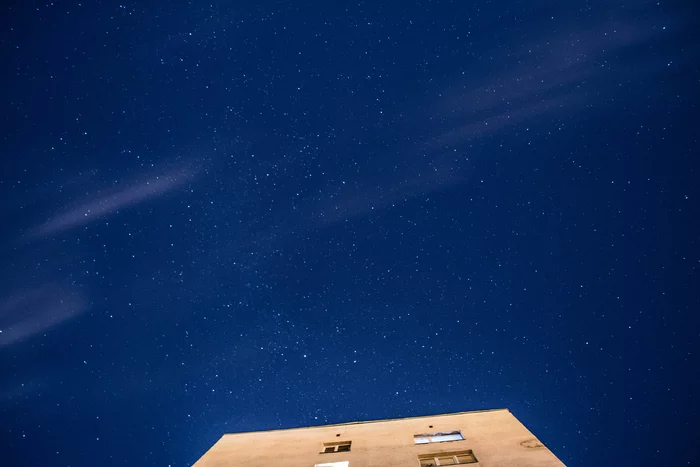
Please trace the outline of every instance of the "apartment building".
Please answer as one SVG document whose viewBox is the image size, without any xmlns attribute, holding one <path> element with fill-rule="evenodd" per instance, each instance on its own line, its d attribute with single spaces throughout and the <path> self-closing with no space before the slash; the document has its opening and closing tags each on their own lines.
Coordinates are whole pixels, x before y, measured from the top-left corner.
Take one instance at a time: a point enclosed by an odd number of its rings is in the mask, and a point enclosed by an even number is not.
<svg viewBox="0 0 700 467">
<path fill-rule="evenodd" d="M 499 409 L 397 419 L 372 421 L 270 431 L 226 434 L 195 463 L 194 467 L 368 467 L 433 467 L 451 465 L 473 464 L 477 467 L 560 467 L 565 465 L 506 409 Z"/>
</svg>

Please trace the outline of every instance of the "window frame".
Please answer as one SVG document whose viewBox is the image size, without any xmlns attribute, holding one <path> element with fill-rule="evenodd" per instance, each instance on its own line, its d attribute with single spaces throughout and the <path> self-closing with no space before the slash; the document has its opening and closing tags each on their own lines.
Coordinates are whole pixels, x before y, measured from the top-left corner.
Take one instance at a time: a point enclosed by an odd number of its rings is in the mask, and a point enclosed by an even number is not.
<svg viewBox="0 0 700 467">
<path fill-rule="evenodd" d="M 343 452 L 351 452 L 352 440 L 347 441 L 339 441 L 333 442 L 323 443 L 323 447 L 319 454 L 329 454 Z M 342 446 L 346 446 L 349 448 L 342 450 L 338 449 Z M 331 451 L 326 450 L 329 448 L 335 448 Z"/>
<path fill-rule="evenodd" d="M 349 461 L 338 461 L 334 462 L 327 462 L 315 464 L 314 467 L 349 467 Z"/>
<path fill-rule="evenodd" d="M 426 460 L 432 460 L 435 466 L 448 465 L 448 466 L 455 465 L 465 465 L 478 463 L 478 460 L 471 449 L 470 450 L 446 452 L 437 452 L 420 455 L 418 457 L 420 467 L 423 467 L 422 462 Z M 439 458 L 452 457 L 454 462 L 450 464 L 440 464 Z M 474 461 L 466 462 L 460 462 L 457 458 L 461 456 L 468 456 Z"/>
<path fill-rule="evenodd" d="M 465 438 L 460 429 L 447 432 L 438 432 L 418 434 L 414 434 L 414 445 L 418 445 L 438 443 L 449 442 L 463 441 Z M 451 435 L 459 435 L 460 439 L 433 440 L 431 439 L 440 436 L 449 436 Z M 418 439 L 425 439 L 425 442 L 418 442 Z"/>
</svg>

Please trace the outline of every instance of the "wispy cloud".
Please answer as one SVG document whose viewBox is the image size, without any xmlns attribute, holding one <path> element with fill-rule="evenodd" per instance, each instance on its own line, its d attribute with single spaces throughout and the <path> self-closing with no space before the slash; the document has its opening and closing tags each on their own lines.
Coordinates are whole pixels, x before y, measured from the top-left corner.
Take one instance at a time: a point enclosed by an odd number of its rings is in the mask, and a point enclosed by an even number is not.
<svg viewBox="0 0 700 467">
<path fill-rule="evenodd" d="M 48 283 L 41 286 L 0 299 L 0 348 L 4 347 L 46 331 L 63 322 L 76 317 L 86 310 L 86 300 L 79 291 L 72 289 L 64 284 L 54 283 Z"/>
<path fill-rule="evenodd" d="M 382 157 L 373 158 L 362 171 L 369 175 L 349 177 L 344 185 L 330 185 L 323 191 L 297 203 L 289 214 L 292 224 L 314 228 L 332 225 L 352 218 L 369 214 L 416 197 L 420 197 L 464 181 L 469 176 L 467 157 L 478 156 L 472 152 L 465 154 L 464 148 L 476 139 L 492 136 L 518 126 L 585 111 L 590 100 L 588 93 L 596 92 L 595 85 L 609 79 L 609 69 L 605 64 L 627 50 L 645 43 L 658 34 L 649 23 L 606 21 L 572 31 L 544 33 L 533 41 L 513 44 L 512 48 L 497 48 L 486 55 L 494 59 L 481 63 L 478 71 L 448 80 L 437 90 L 440 97 L 430 102 L 414 102 L 409 106 L 422 111 L 413 112 L 412 123 L 417 128 L 415 140 L 401 148 L 393 148 L 390 152 L 406 155 L 401 162 L 387 171 Z M 634 73 L 654 73 L 655 67 L 646 66 Z M 515 64 L 502 69 L 499 64 Z"/>
<path fill-rule="evenodd" d="M 459 183 L 463 180 L 463 175 L 448 164 L 433 160 L 429 164 L 423 163 L 423 167 L 403 168 L 393 176 L 388 175 L 378 179 L 359 179 L 336 189 L 329 189 L 329 195 L 311 200 L 300 207 L 299 212 L 305 223 L 309 223 L 316 227 L 333 225 L 351 218 L 358 217 L 402 203 L 410 199 Z"/>
<path fill-rule="evenodd" d="M 564 111 L 570 112 L 585 105 L 587 91 L 583 89 L 586 85 L 593 85 L 608 76 L 607 61 L 615 59 L 624 50 L 640 45 L 651 39 L 654 33 L 652 26 L 648 24 L 608 21 L 580 30 L 557 34 L 544 35 L 537 40 L 519 44 L 507 52 L 493 55 L 504 63 L 516 62 L 514 66 L 481 80 L 477 83 L 459 79 L 454 80 L 442 94 L 443 98 L 433 104 L 434 117 L 451 123 L 454 127 L 438 135 L 433 142 L 436 146 L 451 145 L 495 133 L 509 126 L 516 125 L 532 119 Z M 653 68 L 635 69 L 635 73 L 654 73 Z"/>
<path fill-rule="evenodd" d="M 50 217 L 44 222 L 29 232 L 29 238 L 34 239 L 54 235 L 89 223 L 118 211 L 123 208 L 141 203 L 164 195 L 190 180 L 196 175 L 196 171 L 189 165 L 183 165 L 158 174 L 147 177 L 109 189 L 106 193 L 98 193 L 90 196 L 66 208 L 61 212 Z"/>
<path fill-rule="evenodd" d="M 501 131 L 506 127 L 521 123 L 526 120 L 551 112 L 564 109 L 580 103 L 583 99 L 572 96 L 562 96 L 532 103 L 528 105 L 504 112 L 476 121 L 470 121 L 456 128 L 441 134 L 437 140 L 436 144 L 450 146 Z"/>
</svg>

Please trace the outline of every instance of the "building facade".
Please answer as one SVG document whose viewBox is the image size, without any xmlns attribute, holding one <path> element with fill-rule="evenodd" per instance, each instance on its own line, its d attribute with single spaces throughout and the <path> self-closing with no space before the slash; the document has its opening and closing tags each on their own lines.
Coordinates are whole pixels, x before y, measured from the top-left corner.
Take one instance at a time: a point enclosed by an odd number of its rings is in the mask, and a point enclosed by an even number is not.
<svg viewBox="0 0 700 467">
<path fill-rule="evenodd" d="M 272 431 L 225 434 L 193 467 L 432 467 L 451 465 L 473 464 L 477 467 L 560 467 L 565 465 L 506 409 L 499 409 L 419 417 L 362 422 Z"/>
</svg>

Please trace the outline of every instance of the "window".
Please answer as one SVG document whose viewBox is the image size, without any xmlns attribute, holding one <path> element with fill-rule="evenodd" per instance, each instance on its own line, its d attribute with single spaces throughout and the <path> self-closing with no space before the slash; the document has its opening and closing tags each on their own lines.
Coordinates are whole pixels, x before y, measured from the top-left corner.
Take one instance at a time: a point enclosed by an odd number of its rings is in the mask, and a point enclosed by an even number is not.
<svg viewBox="0 0 700 467">
<path fill-rule="evenodd" d="M 453 431 L 449 432 L 443 432 L 433 433 L 414 435 L 414 444 L 423 444 L 439 442 L 454 441 L 463 440 L 464 438 L 460 431 Z"/>
<path fill-rule="evenodd" d="M 335 462 L 327 463 L 315 464 L 315 466 L 313 467 L 348 467 L 349 463 L 348 461 L 343 461 L 341 462 Z"/>
<path fill-rule="evenodd" d="M 430 467 L 445 466 L 478 463 L 476 458 L 471 450 L 464 451 L 428 454 L 419 456 L 420 467 Z"/>
<path fill-rule="evenodd" d="M 323 450 L 320 452 L 322 453 L 347 452 L 350 451 L 351 445 L 351 441 L 339 441 L 341 442 L 324 443 Z"/>
</svg>

